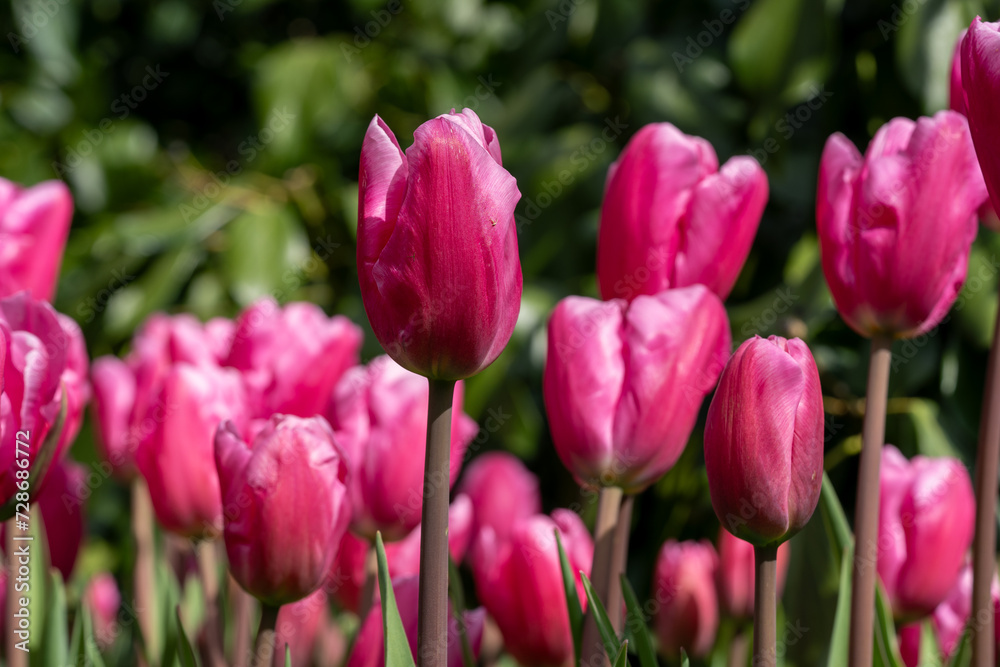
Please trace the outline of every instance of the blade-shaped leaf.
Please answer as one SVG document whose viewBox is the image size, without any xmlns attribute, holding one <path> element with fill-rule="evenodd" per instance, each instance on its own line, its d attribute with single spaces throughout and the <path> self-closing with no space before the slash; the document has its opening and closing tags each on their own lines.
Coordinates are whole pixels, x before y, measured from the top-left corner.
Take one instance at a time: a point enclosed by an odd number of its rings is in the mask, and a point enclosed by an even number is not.
<svg viewBox="0 0 1000 667">
<path fill-rule="evenodd" d="M 50 573 L 47 600 L 48 612 L 44 629 L 43 657 L 42 664 L 46 667 L 62 667 L 70 663 L 68 656 L 67 627 L 68 627 L 65 591 L 59 570 L 52 569 Z"/>
<path fill-rule="evenodd" d="M 971 663 L 971 633 L 968 628 L 962 634 L 957 645 L 953 650 L 953 653 L 948 663 L 949 667 L 969 667 Z"/>
<path fill-rule="evenodd" d="M 690 662 L 685 650 L 681 647 L 681 667 L 690 667 Z"/>
<path fill-rule="evenodd" d="M 614 667 L 628 667 L 627 653 L 628 643 L 627 638 L 621 645 L 616 656 L 613 661 Z"/>
<path fill-rule="evenodd" d="M 409 644 L 396 604 L 388 569 L 384 546 L 380 533 L 376 534 L 376 546 L 378 570 L 378 580 L 381 599 L 383 624 L 385 665 L 389 667 L 415 667 Z"/>
<path fill-rule="evenodd" d="M 843 553 L 841 559 L 839 590 L 827 662 L 827 667 L 847 667 L 850 623 L 851 591 L 851 579 L 853 568 L 853 547 L 849 546 Z"/>
<path fill-rule="evenodd" d="M 104 663 L 94 638 L 92 620 L 88 606 L 84 604 L 80 609 L 80 613 L 82 617 L 83 640 L 83 647 L 86 657 L 86 664 L 92 667 L 104 667 Z"/>
<path fill-rule="evenodd" d="M 578 664 L 582 640 L 583 620 L 583 612 L 580 603 L 573 573 L 561 541 L 559 531 L 554 529 L 554 533 L 558 550 L 564 590 L 568 612 L 568 616 L 574 644 L 574 659 L 573 664 Z"/>
<path fill-rule="evenodd" d="M 180 604 L 175 607 L 176 632 L 178 644 L 178 653 L 179 659 L 183 667 L 196 667 L 197 663 L 193 649 L 187 637 L 181 620 L 180 609 Z"/>
<path fill-rule="evenodd" d="M 931 623 L 930 619 L 925 619 L 920 625 L 920 640 L 918 664 L 930 667 L 939 667 L 944 664 L 940 648 Z"/>
<path fill-rule="evenodd" d="M 292 667 L 290 648 L 289 644 L 285 643 L 285 667 Z"/>
<path fill-rule="evenodd" d="M 452 604 L 452 613 L 457 622 L 461 645 L 463 667 L 475 667 L 475 658 L 465 625 L 464 614 L 466 607 L 464 592 L 459 571 L 455 563 L 449 556 L 449 594 Z"/>
<path fill-rule="evenodd" d="M 627 610 L 625 627 L 628 635 L 637 650 L 641 667 L 658 667 L 658 663 L 650 634 L 644 618 L 644 614 L 635 592 L 625 574 L 621 574 L 620 579 Z"/>
<path fill-rule="evenodd" d="M 593 615 L 602 638 L 607 653 L 609 658 L 613 663 L 616 659 L 616 650 L 620 643 L 608 616 L 605 607 L 594 591 L 591 583 L 588 577 L 582 573 L 582 579 L 588 601 L 588 611 Z"/>
<path fill-rule="evenodd" d="M 822 482 L 820 506 L 823 513 L 824 521 L 828 531 L 835 558 L 839 558 L 853 543 L 853 534 L 836 492 L 828 475 L 824 473 Z"/>
<path fill-rule="evenodd" d="M 896 632 L 891 609 L 881 584 L 879 582 L 876 592 L 874 640 L 873 663 L 876 667 L 880 665 L 884 667 L 905 667 L 899 650 Z"/>
</svg>

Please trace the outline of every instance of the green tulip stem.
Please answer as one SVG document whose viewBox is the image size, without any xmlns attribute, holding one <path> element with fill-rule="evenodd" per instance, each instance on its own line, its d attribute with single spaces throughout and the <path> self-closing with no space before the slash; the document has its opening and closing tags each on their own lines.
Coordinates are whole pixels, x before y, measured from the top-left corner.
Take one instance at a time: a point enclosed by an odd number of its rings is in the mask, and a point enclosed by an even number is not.
<svg viewBox="0 0 1000 667">
<path fill-rule="evenodd" d="M 147 485 L 142 477 L 137 475 L 131 484 L 131 526 L 133 539 L 135 543 L 135 557 L 133 575 L 136 612 L 145 650 L 147 664 L 154 664 L 159 658 L 161 647 L 158 612 L 159 608 L 156 589 L 155 562 L 156 557 L 154 531 L 155 521 L 152 504 Z"/>
<path fill-rule="evenodd" d="M 276 628 L 280 605 L 275 606 L 261 602 L 261 616 L 256 641 L 254 655 L 254 665 L 268 667 L 273 664 L 273 658 L 277 639 L 276 634 Z"/>
<path fill-rule="evenodd" d="M 429 392 L 420 547 L 417 666 L 422 667 L 444 667 L 447 662 L 448 596 L 448 518 L 450 479 L 450 450 L 452 409 L 455 381 L 429 379 Z"/>
<path fill-rule="evenodd" d="M 738 627 L 730 643 L 727 663 L 728 667 L 746 667 L 749 644 L 746 632 L 741 628 Z"/>
<path fill-rule="evenodd" d="M 753 628 L 753 667 L 776 667 L 777 565 L 776 567 L 777 547 L 773 545 L 765 547 L 754 547 L 755 565 L 754 617 Z"/>
<path fill-rule="evenodd" d="M 611 614 L 613 609 L 618 609 L 620 614 L 621 598 L 620 585 L 616 585 L 618 574 L 613 571 L 616 558 L 615 537 L 622 504 L 623 491 L 618 487 L 601 487 L 594 530 L 594 552 L 591 570 L 591 579 L 595 595 L 603 602 L 606 610 Z M 594 614 L 588 610 L 584 623 L 581 650 L 581 664 L 596 667 L 605 666 L 610 664 Z M 617 589 L 617 604 L 613 607 L 610 592 Z"/>
<path fill-rule="evenodd" d="M 629 538 L 635 496 L 630 494 L 623 497 L 613 539 L 614 544 L 613 559 L 611 566 L 611 584 L 609 588 L 606 608 L 613 627 L 619 634 L 622 629 L 624 621 L 623 606 L 623 594 L 620 584 L 620 575 L 626 574 Z"/>
<path fill-rule="evenodd" d="M 234 667 L 247 667 L 250 647 L 252 614 L 254 610 L 254 598 L 243 590 L 230 573 L 227 578 L 227 584 L 229 603 L 232 610 L 232 619 L 233 629 L 230 664 Z"/>
<path fill-rule="evenodd" d="M 219 593 L 219 585 L 218 564 L 216 552 L 217 548 L 217 542 L 210 540 L 203 540 L 195 543 L 195 548 L 205 603 L 204 631 L 201 636 L 200 640 L 203 644 L 208 664 L 212 667 L 222 667 L 226 665 L 223 646 L 223 630 L 220 620 L 218 599 Z"/>
<path fill-rule="evenodd" d="M 857 498 L 855 512 L 855 548 L 853 570 L 848 664 L 854 667 L 872 667 L 875 593 L 877 578 L 879 494 L 879 471 L 884 439 L 892 339 L 887 336 L 877 336 L 872 339 L 857 489 Z"/>
</svg>

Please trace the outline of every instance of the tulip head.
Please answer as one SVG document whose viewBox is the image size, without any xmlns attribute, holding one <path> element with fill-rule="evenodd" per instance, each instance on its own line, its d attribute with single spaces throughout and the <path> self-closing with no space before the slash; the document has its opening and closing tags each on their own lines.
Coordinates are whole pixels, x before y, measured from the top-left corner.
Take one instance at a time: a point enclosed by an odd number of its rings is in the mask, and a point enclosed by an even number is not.
<svg viewBox="0 0 1000 667">
<path fill-rule="evenodd" d="M 137 445 L 131 432 L 133 410 L 136 400 L 136 383 L 134 371 L 118 357 L 109 355 L 96 359 L 91 366 L 91 380 L 94 392 L 92 408 L 96 433 L 96 440 L 103 459 L 109 462 L 117 476 L 127 481 L 135 475 L 134 453 Z"/>
<path fill-rule="evenodd" d="M 561 460 L 582 486 L 619 486 L 631 494 L 648 487 L 674 465 L 687 442 L 705 395 L 712 389 L 728 355 L 731 342 L 727 315 L 719 298 L 701 284 L 648 296 L 640 296 L 629 302 L 619 299 L 603 302 L 581 297 L 567 297 L 556 306 L 548 328 L 548 354 L 544 373 L 543 390 L 554 443 Z"/>
<path fill-rule="evenodd" d="M 374 332 L 389 356 L 412 372 L 438 379 L 462 379 L 478 373 L 496 359 L 511 336 L 519 312 L 522 283 L 513 210 L 520 196 L 514 178 L 503 168 L 497 135 L 468 108 L 459 113 L 444 114 L 421 125 L 414 133 L 414 143 L 404 154 L 387 124 L 376 115 L 369 127 L 362 146 L 360 173 L 357 263 L 363 301 Z"/>
<path fill-rule="evenodd" d="M 719 559 L 719 567 L 717 571 L 717 582 L 721 612 L 725 615 L 743 621 L 752 619 L 754 611 L 755 577 L 755 558 L 753 545 L 733 535 L 723 527 L 719 533 L 717 548 Z M 777 548 L 777 595 L 780 600 L 788 568 L 788 542 Z"/>
<path fill-rule="evenodd" d="M 121 595 L 117 584 L 113 576 L 107 572 L 102 572 L 94 577 L 88 584 L 84 592 L 83 599 L 89 610 L 93 623 L 93 633 L 98 645 L 102 650 L 106 650 L 113 645 L 121 630 L 118 626 L 117 618 L 121 604 Z"/>
<path fill-rule="evenodd" d="M 703 283 L 723 300 L 729 294 L 748 255 L 768 197 L 768 179 L 756 160 L 747 156 L 732 157 L 720 170 L 714 149 L 706 140 L 686 135 L 667 122 L 645 125 L 629 142 L 619 159 L 610 167 L 602 207 L 597 251 L 597 274 L 602 298 L 630 300 L 641 294 L 653 295 L 668 289 Z"/>
<path fill-rule="evenodd" d="M 83 508 L 90 491 L 86 484 L 87 469 L 83 466 L 67 459 L 53 464 L 48 473 L 45 484 L 38 495 L 37 502 L 42 515 L 52 567 L 59 571 L 64 581 L 70 581 L 74 567 L 83 539 L 85 530 Z"/>
<path fill-rule="evenodd" d="M 541 513 L 541 500 L 538 478 L 516 457 L 502 450 L 486 453 L 474 459 L 467 467 L 458 486 L 458 491 L 468 496 L 473 507 L 473 535 L 477 535 L 484 527 L 489 526 L 500 541 L 506 541 L 518 520 Z"/>
<path fill-rule="evenodd" d="M 350 504 L 348 494 L 348 469 L 345 457 L 326 421 L 322 417 L 305 418 L 275 415 L 248 446 L 230 422 L 221 425 L 215 440 L 215 455 L 225 513 L 224 537 L 232 575 L 241 586 L 264 603 L 281 605 L 301 599 L 320 587 L 336 555 L 336 550 L 350 520 Z"/>
<path fill-rule="evenodd" d="M 708 540 L 681 542 L 669 540 L 662 546 L 657 560 L 654 578 L 654 597 L 660 604 L 652 627 L 659 640 L 660 653 L 669 658 L 677 658 L 682 648 L 689 654 L 698 658 L 706 656 L 714 643 L 719 621 L 719 613 L 715 585 L 718 557 L 714 548 Z"/>
<path fill-rule="evenodd" d="M 966 109 L 971 135 L 994 210 L 1000 210 L 1000 132 L 996 120 L 1000 115 L 1000 22 L 989 23 L 976 16 L 962 42 L 961 55 L 962 84 L 965 94 Z"/>
<path fill-rule="evenodd" d="M 777 545 L 787 540 L 807 523 L 818 503 L 823 475 L 824 413 L 818 369 L 808 348 L 800 339 L 787 340 L 776 335 L 766 339 L 757 336 L 742 343 L 726 366 L 709 409 L 705 432 L 704 451 L 712 505 L 724 528 L 755 546 Z"/>
<path fill-rule="evenodd" d="M 26 289 L 34 299 L 49 301 L 53 298 L 73 212 L 73 201 L 69 190 L 62 181 L 45 181 L 28 189 L 0 177 L 0 236 L 3 240 L 0 246 L 0 297 L 6 297 Z"/>
</svg>

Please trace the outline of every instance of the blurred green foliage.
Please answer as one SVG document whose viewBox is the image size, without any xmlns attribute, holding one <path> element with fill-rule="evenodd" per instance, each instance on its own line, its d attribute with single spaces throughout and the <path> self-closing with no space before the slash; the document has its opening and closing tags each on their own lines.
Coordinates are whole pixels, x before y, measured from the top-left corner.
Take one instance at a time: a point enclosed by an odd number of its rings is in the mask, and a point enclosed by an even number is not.
<svg viewBox="0 0 1000 667">
<path fill-rule="evenodd" d="M 55 305 L 80 321 L 92 356 L 125 350 L 136 326 L 154 310 L 230 316 L 261 295 L 314 302 L 367 326 L 357 284 L 354 248 L 359 150 L 364 131 L 376 112 L 388 122 L 405 148 L 419 123 L 452 108 L 471 107 L 499 133 L 504 158 L 523 195 L 517 212 L 525 289 L 521 320 L 507 353 L 482 375 L 468 382 L 466 409 L 484 425 L 477 449 L 509 448 L 544 477 L 545 507 L 571 506 L 588 516 L 594 505 L 558 463 L 548 436 L 540 389 L 547 313 L 568 293 L 595 295 L 594 262 L 598 214 L 606 171 L 631 135 L 647 122 L 668 121 L 711 141 L 722 159 L 748 153 L 764 163 L 772 194 L 751 256 L 729 302 L 735 340 L 774 333 L 803 336 L 817 357 L 827 398 L 830 473 L 849 516 L 853 514 L 854 480 L 868 346 L 837 317 L 819 269 L 813 206 L 818 160 L 826 137 L 839 130 L 863 147 L 877 128 L 891 117 L 930 114 L 947 106 L 947 78 L 955 37 L 977 12 L 996 20 L 1000 2 L 928 0 L 685 0 L 667 3 L 606 0 L 535 0 L 524 2 L 401 0 L 13 0 L 0 8 L 0 175 L 26 184 L 61 176 L 70 184 L 78 205 Z M 972 464 L 987 346 L 996 309 L 999 239 L 985 231 L 975 245 L 968 284 L 950 320 L 924 339 L 896 345 L 887 438 L 906 453 L 955 454 Z M 667 536 L 714 538 L 718 526 L 708 502 L 699 424 L 679 465 L 637 503 L 629 576 L 644 596 L 658 547 Z M 827 649 L 839 575 L 826 547 L 819 519 L 795 542 L 785 612 L 813 629 L 787 650 L 788 664 L 820 665 Z M 99 567 L 127 567 L 125 493 L 114 484 L 102 484 L 88 502 L 91 542 L 76 572 L 80 579 Z M 73 456 L 94 461 L 91 431 L 85 428 Z M 369 330 L 363 357 L 380 353 Z"/>
</svg>

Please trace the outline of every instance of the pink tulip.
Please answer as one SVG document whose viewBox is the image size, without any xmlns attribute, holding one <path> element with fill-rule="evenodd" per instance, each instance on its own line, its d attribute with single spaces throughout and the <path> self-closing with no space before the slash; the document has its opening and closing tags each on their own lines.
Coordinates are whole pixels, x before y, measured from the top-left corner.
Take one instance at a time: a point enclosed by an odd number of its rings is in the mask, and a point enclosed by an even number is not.
<svg viewBox="0 0 1000 667">
<path fill-rule="evenodd" d="M 544 374 L 544 396 L 554 443 L 561 460 L 582 486 L 620 486 L 632 494 L 649 486 L 674 465 L 687 442 L 705 395 L 712 389 L 728 355 L 731 343 L 727 316 L 721 301 L 704 286 L 697 285 L 637 298 L 630 303 L 620 299 L 604 302 L 581 297 L 567 297 L 556 306 L 548 328 L 548 354 Z"/>
<path fill-rule="evenodd" d="M 573 656 L 573 645 L 554 532 L 557 528 L 576 580 L 578 595 L 583 603 L 586 598 L 578 572 L 589 573 L 593 555 L 593 544 L 590 535 L 577 514 L 568 510 L 556 510 L 551 517 L 537 515 L 521 520 L 514 526 L 508 542 L 500 542 L 487 525 L 479 535 L 473 554 L 472 567 L 478 597 L 499 626 L 507 651 L 523 664 L 535 666 L 570 666 Z"/>
<path fill-rule="evenodd" d="M 225 542 L 232 575 L 244 589 L 267 604 L 280 605 L 293 602 L 307 596 L 319 588 L 330 568 L 350 518 L 350 508 L 347 489 L 348 466 L 329 426 L 322 417 L 304 418 L 276 415 L 268 428 L 259 433 L 250 447 L 243 441 L 231 422 L 227 422 L 220 427 L 216 438 L 215 453 L 225 511 Z"/>
<path fill-rule="evenodd" d="M 495 132 L 483 124 L 471 109 L 446 114 L 422 124 L 414 134 L 414 143 L 404 155 L 388 125 L 376 115 L 369 126 L 362 147 L 360 173 L 357 264 L 364 305 L 375 334 L 389 356 L 408 370 L 437 379 L 461 379 L 476 374 L 496 359 L 510 338 L 519 313 L 522 283 L 513 210 L 520 196 L 514 178 L 502 167 L 500 148 Z"/>
<path fill-rule="evenodd" d="M 117 584 L 113 576 L 107 572 L 103 572 L 94 577 L 88 584 L 83 595 L 83 599 L 89 610 L 92 618 L 94 637 L 102 650 L 106 650 L 113 645 L 121 631 L 117 619 L 121 604 L 121 595 Z"/>
<path fill-rule="evenodd" d="M 381 607 L 375 604 L 365 619 L 351 652 L 347 667 L 382 667 L 385 663 L 383 625 Z M 412 655 L 417 657 L 418 593 L 418 576 L 392 578 L 393 592 Z M 486 611 L 480 609 L 464 611 L 462 620 L 474 658 L 478 660 Z M 460 629 L 457 619 L 449 612 L 447 663 L 446 667 L 463 667 Z"/>
<path fill-rule="evenodd" d="M 130 480 L 136 473 L 134 458 L 134 447 L 130 446 L 130 430 L 132 426 L 132 415 L 136 400 L 136 383 L 135 374 L 124 361 L 114 356 L 105 356 L 94 360 L 91 369 L 91 380 L 94 391 L 94 399 L 92 405 L 97 443 L 103 459 L 109 463 L 117 476 L 123 480 Z"/>
<path fill-rule="evenodd" d="M 704 452 L 712 505 L 724 529 L 757 546 L 780 544 L 800 530 L 812 516 L 820 496 L 823 473 L 824 419 L 822 395 L 817 367 L 807 345 L 797 338 L 789 340 L 776 336 L 765 339 L 756 336 L 740 345 L 726 366 L 709 409 L 705 431 Z"/>
<path fill-rule="evenodd" d="M 45 484 L 36 501 L 41 512 L 52 567 L 59 571 L 64 582 L 69 582 L 84 535 L 84 524 L 83 505 L 91 490 L 86 486 L 87 469 L 77 463 L 66 460 L 53 464 L 48 473 Z"/>
<path fill-rule="evenodd" d="M 273 667 L 285 667 L 285 649 L 286 643 L 290 650 L 291 664 L 296 666 L 313 664 L 313 658 L 317 649 L 317 641 L 326 624 L 328 612 L 326 593 L 321 588 L 299 601 L 282 606 L 279 612 L 276 625 L 275 649 L 273 659 Z"/>
<path fill-rule="evenodd" d="M 744 621 L 752 619 L 754 611 L 755 573 L 755 559 L 753 545 L 733 535 L 723 528 L 719 530 L 718 545 L 719 567 L 717 573 L 717 585 L 721 610 L 724 615 Z M 788 542 L 781 544 L 777 551 L 777 595 L 780 600 L 788 568 Z"/>
<path fill-rule="evenodd" d="M 253 414 L 263 419 L 277 413 L 308 417 L 322 413 L 337 382 L 346 370 L 357 363 L 362 334 L 360 328 L 343 316 L 328 317 L 316 305 L 305 303 L 291 303 L 282 308 L 273 300 L 264 299 L 245 310 L 237 320 L 226 364 L 241 370 L 246 381 Z"/>
<path fill-rule="evenodd" d="M 1000 210 L 1000 132 L 996 120 L 1000 111 L 1000 22 L 989 23 L 975 17 L 962 43 L 961 67 L 969 127 L 971 135 L 994 210 Z"/>
<path fill-rule="evenodd" d="M 659 642 L 660 653 L 669 658 L 677 658 L 682 647 L 688 654 L 698 658 L 706 656 L 714 643 L 719 621 L 719 612 L 715 586 L 718 557 L 713 546 L 707 540 L 680 542 L 669 540 L 662 546 L 658 556 L 654 577 L 654 594 L 657 611 L 652 625 Z"/>
<path fill-rule="evenodd" d="M 891 120 L 877 132 L 864 157 L 847 138 L 838 133 L 830 137 L 822 154 L 817 199 L 817 223 L 823 269 L 836 305 L 845 321 L 862 336 L 883 334 L 902 338 L 917 336 L 935 327 L 947 312 L 964 283 L 970 248 L 977 231 L 975 212 L 987 197 L 965 118 L 953 111 L 943 111 L 931 118 Z"/>
<path fill-rule="evenodd" d="M 29 188 L 25 188 L 0 177 L 0 297 L 7 297 L 25 289 L 37 300 L 52 301 L 73 213 L 73 201 L 69 189 L 60 181 L 47 181 Z"/>
<path fill-rule="evenodd" d="M 501 543 L 507 540 L 514 525 L 520 520 L 541 513 L 541 500 L 538 478 L 516 457 L 506 452 L 497 451 L 486 453 L 476 458 L 466 469 L 458 486 L 459 493 L 464 493 L 470 498 L 473 508 L 473 521 L 472 533 L 475 537 L 484 527 L 489 526 Z"/>
<path fill-rule="evenodd" d="M 768 183 L 765 173 L 751 156 L 732 157 L 720 170 L 713 146 L 702 138 L 685 135 L 668 122 L 645 125 L 629 142 L 619 159 L 610 167 L 602 208 L 597 250 L 597 272 L 601 295 L 606 299 L 653 295 L 667 289 L 702 284 L 723 299 L 729 294 L 748 255 L 768 198 Z"/>
<path fill-rule="evenodd" d="M 964 466 L 957 459 L 917 457 L 909 461 L 893 446 L 887 445 L 883 451 L 880 476 L 879 535 L 877 569 L 897 619 L 906 621 L 918 619 L 931 613 L 953 586 L 965 561 L 973 537 L 975 505 L 971 482 Z"/>
<path fill-rule="evenodd" d="M 400 367 L 387 357 L 381 355 L 366 366 L 356 367 L 346 372 L 335 389 L 328 416 L 339 441 L 347 454 L 352 473 L 351 495 L 353 507 L 352 531 L 373 541 L 376 532 L 381 530 L 384 540 L 400 540 L 420 522 L 423 498 L 425 443 L 427 431 L 428 380 Z M 449 489 L 457 478 L 466 448 L 479 429 L 474 421 L 462 412 L 462 384 L 455 388 L 451 435 L 450 479 L 431 481 Z"/>
<path fill-rule="evenodd" d="M 197 538 L 216 535 L 222 527 L 223 507 L 220 492 L 219 478 L 214 461 L 215 432 L 223 420 L 233 420 L 241 429 L 247 422 L 246 398 L 239 372 L 232 369 L 221 369 L 210 365 L 196 366 L 183 362 L 172 365 L 167 371 L 154 404 L 161 406 L 150 437 L 136 451 L 136 463 L 147 483 L 156 515 L 163 527 L 182 536 Z"/>
</svg>

